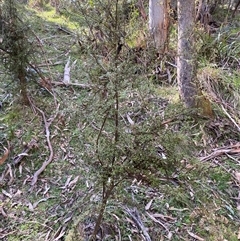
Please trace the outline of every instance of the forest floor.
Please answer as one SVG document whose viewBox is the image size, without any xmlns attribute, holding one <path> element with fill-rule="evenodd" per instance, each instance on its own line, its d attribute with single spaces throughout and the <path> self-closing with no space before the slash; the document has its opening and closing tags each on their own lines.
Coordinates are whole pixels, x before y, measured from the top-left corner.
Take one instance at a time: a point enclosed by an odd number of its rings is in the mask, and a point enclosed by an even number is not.
<svg viewBox="0 0 240 241">
<path fill-rule="evenodd" d="M 21 97 L 17 87 L 17 81 L 13 82 L 0 68 L 0 99 L 2 103 L 0 111 L 0 158 L 5 153 L 7 157 L 0 167 L 0 239 L 4 241 L 35 240 L 42 241 L 73 240 L 87 240 L 94 227 L 101 202 L 101 184 L 93 164 L 86 160 L 86 151 L 91 156 L 90 144 L 96 140 L 101 124 L 92 122 L 96 131 L 83 134 L 88 123 L 83 109 L 86 104 L 96 105 L 92 83 L 89 83 L 92 58 L 87 59 L 87 54 L 79 48 L 78 35 L 74 33 L 75 23 L 64 25 L 67 20 L 61 16 L 53 14 L 54 10 L 50 8 L 43 13 L 29 12 L 32 27 L 39 41 L 39 53 L 38 64 L 46 79 L 29 80 L 28 90 L 32 106 L 25 106 L 19 101 Z M 135 73 L 133 79 L 140 79 L 135 88 L 134 83 L 123 91 L 125 102 L 133 104 L 128 108 L 136 105 L 144 108 L 145 104 L 149 103 L 141 120 L 150 113 L 161 121 L 161 131 L 155 130 L 164 135 L 156 138 L 161 158 L 167 160 L 165 174 L 159 171 L 146 174 L 131 175 L 120 183 L 109 199 L 98 236 L 98 240 L 154 240 L 158 241 L 163 240 L 235 241 L 240 240 L 240 153 L 239 110 L 227 109 L 226 102 L 239 108 L 240 99 L 239 88 L 231 93 L 231 98 L 222 103 L 213 102 L 215 118 L 192 117 L 179 100 L 176 82 L 176 69 L 171 74 L 173 82 L 159 80 L 151 71 L 143 77 Z M 240 72 L 213 68 L 206 66 L 199 71 L 199 78 L 216 81 L 224 81 L 223 76 L 231 76 L 240 87 Z M 70 61 L 70 83 L 63 84 L 64 70 L 68 61 Z M 51 160 L 38 176 L 37 172 L 43 163 Z M 231 89 L 229 82 L 224 87 Z M 89 118 L 93 115 L 90 107 Z M 129 116 L 128 121 L 132 120 Z"/>
</svg>

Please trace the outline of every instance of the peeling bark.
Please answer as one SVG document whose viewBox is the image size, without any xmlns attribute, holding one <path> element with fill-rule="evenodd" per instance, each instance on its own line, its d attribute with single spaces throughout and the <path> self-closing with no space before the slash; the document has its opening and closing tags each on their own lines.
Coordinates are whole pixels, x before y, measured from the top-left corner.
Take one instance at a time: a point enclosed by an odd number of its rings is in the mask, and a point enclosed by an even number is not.
<svg viewBox="0 0 240 241">
<path fill-rule="evenodd" d="M 158 50 L 161 54 L 162 53 L 166 52 L 168 48 L 169 28 L 169 5 L 168 0 L 149 0 L 149 29 L 154 41 L 155 46 Z"/>
</svg>

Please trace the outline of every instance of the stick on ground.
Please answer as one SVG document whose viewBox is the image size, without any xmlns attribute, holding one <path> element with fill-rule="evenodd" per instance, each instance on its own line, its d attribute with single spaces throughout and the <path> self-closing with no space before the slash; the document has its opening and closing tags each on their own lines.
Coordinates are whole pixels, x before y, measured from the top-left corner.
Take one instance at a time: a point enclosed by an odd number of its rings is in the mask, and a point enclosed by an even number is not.
<svg viewBox="0 0 240 241">
<path fill-rule="evenodd" d="M 58 104 L 57 109 L 55 116 L 52 119 L 51 117 L 51 121 L 47 121 L 46 118 L 45 113 L 40 109 L 36 107 L 36 108 L 41 114 L 42 115 L 45 127 L 46 137 L 50 153 L 50 154 L 47 160 L 45 160 L 40 168 L 34 174 L 31 184 L 31 186 L 34 186 L 36 183 L 38 179 L 38 176 L 44 171 L 48 164 L 50 164 L 53 158 L 54 154 L 52 146 L 50 139 L 50 132 L 49 128 L 53 121 L 56 117 L 58 113 L 59 108 L 60 104 L 59 106 Z"/>
</svg>

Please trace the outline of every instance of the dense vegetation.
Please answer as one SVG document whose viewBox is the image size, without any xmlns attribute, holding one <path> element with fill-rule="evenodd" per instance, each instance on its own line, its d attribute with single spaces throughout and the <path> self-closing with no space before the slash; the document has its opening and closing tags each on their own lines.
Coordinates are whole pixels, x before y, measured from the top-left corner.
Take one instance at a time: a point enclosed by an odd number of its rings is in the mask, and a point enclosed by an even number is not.
<svg viewBox="0 0 240 241">
<path fill-rule="evenodd" d="M 63 240 L 67 241 L 84 240 L 223 240 L 234 241 L 240 239 L 239 223 L 240 161 L 240 18 L 238 10 L 233 17 L 233 8 L 224 3 L 217 6 L 212 13 L 211 33 L 199 23 L 196 24 L 197 39 L 196 44 L 198 83 L 213 112 L 207 116 L 197 109 L 186 109 L 179 97 L 176 72 L 177 24 L 173 10 L 171 23 L 169 51 L 161 57 L 151 42 L 146 24 L 146 20 L 137 3 L 142 1 L 57 1 L 31 0 L 27 2 L 10 0 L 1 2 L 0 50 L 1 54 L 0 76 L 0 238 L 5 241 L 26 240 Z M 146 13 L 149 6 L 143 6 Z M 209 105 L 204 105 L 208 112 Z"/>
</svg>

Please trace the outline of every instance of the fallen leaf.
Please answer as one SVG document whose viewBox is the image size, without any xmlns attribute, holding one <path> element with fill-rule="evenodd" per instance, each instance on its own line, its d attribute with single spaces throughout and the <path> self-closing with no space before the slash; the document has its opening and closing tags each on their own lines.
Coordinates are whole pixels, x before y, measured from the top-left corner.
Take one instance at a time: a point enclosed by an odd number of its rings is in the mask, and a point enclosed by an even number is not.
<svg viewBox="0 0 240 241">
<path fill-rule="evenodd" d="M 186 208 L 180 209 L 174 207 L 170 207 L 169 210 L 172 211 L 179 211 L 180 212 L 187 211 L 190 209 Z"/>
<path fill-rule="evenodd" d="M 64 186 L 59 188 L 64 189 L 69 185 L 69 184 L 72 178 L 72 175 L 70 175 L 67 179 Z"/>
<path fill-rule="evenodd" d="M 146 212 L 147 215 L 155 222 L 161 225 L 165 230 L 169 231 L 167 226 L 169 225 L 167 224 L 165 224 L 158 220 L 152 215 L 150 213 Z"/>
<path fill-rule="evenodd" d="M 157 213 L 156 213 L 152 215 L 153 217 L 163 219 L 161 220 L 168 221 L 166 220 L 175 221 L 176 219 L 176 218 L 169 216 Z"/>
<path fill-rule="evenodd" d="M 133 126 L 135 124 L 133 120 L 130 118 L 129 114 L 126 115 L 128 122 L 131 123 L 129 124 Z"/>
<path fill-rule="evenodd" d="M 12 197 L 12 195 L 3 189 L 2 188 L 2 192 L 3 194 L 11 199 Z"/>
<path fill-rule="evenodd" d="M 33 212 L 34 210 L 34 209 L 33 205 L 29 202 L 28 204 L 29 210 Z"/>
<path fill-rule="evenodd" d="M 189 231 L 187 231 L 190 236 L 195 239 L 200 241 L 204 241 L 206 240 L 193 233 Z"/>
<path fill-rule="evenodd" d="M 78 176 L 74 178 L 74 181 L 73 179 L 70 183 L 69 181 L 68 187 L 70 187 L 70 188 L 77 183 L 77 182 L 79 178 L 79 176 Z"/>
<path fill-rule="evenodd" d="M 171 233 L 170 231 L 167 236 L 168 239 L 171 240 L 173 235 L 172 231 Z"/>
<path fill-rule="evenodd" d="M 23 153 L 25 152 L 18 154 L 18 157 L 25 156 L 29 156 L 28 153 Z"/>
<path fill-rule="evenodd" d="M 15 192 L 14 197 L 17 197 L 21 195 L 22 193 L 22 191 L 18 189 L 16 193 Z"/>
<path fill-rule="evenodd" d="M 10 149 L 8 149 L 4 147 L 5 151 L 4 154 L 0 159 L 0 165 L 2 165 L 7 159 L 9 155 Z"/>
<path fill-rule="evenodd" d="M 145 210 L 149 210 L 152 204 L 153 200 L 152 198 L 147 204 L 145 207 Z"/>
</svg>

